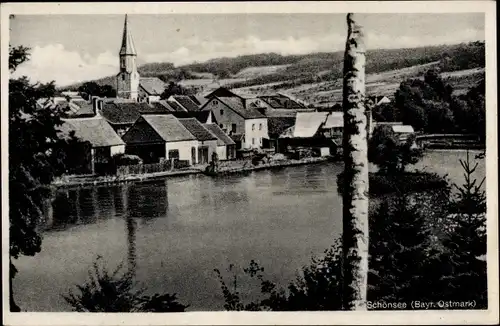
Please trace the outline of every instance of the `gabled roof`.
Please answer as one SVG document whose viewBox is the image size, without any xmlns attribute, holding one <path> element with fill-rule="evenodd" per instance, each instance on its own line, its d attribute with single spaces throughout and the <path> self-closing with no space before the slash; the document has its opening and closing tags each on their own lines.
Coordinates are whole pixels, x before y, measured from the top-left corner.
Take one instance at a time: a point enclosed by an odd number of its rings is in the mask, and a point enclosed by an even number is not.
<svg viewBox="0 0 500 326">
<path fill-rule="evenodd" d="M 179 103 L 182 107 L 188 111 L 199 111 L 200 109 L 200 107 L 189 97 L 191 96 L 183 95 L 173 95 L 172 98 Z"/>
<path fill-rule="evenodd" d="M 220 127 L 215 124 L 205 124 L 204 127 L 217 137 L 217 145 L 220 146 L 234 145 L 235 143 L 228 135 L 224 133 L 224 132 Z"/>
<path fill-rule="evenodd" d="M 72 99 L 69 103 L 68 105 L 70 110 L 68 110 L 66 114 L 67 116 L 72 118 L 85 117 L 91 117 L 95 116 L 95 112 L 94 112 L 92 104 L 87 101 L 83 99 Z"/>
<path fill-rule="evenodd" d="M 156 77 L 141 77 L 140 80 L 140 85 L 143 89 L 148 95 L 155 95 L 159 96 L 160 95 L 164 92 L 166 84 L 160 79 Z"/>
<path fill-rule="evenodd" d="M 168 105 L 168 107 L 159 102 L 153 102 L 146 105 L 148 106 L 141 106 L 140 114 L 167 114 L 171 113 L 173 109 L 171 109 Z"/>
<path fill-rule="evenodd" d="M 103 118 L 77 118 L 73 119 L 64 119 L 62 125 L 58 128 L 61 130 L 63 137 L 69 137 L 70 131 L 75 131 L 75 136 L 83 141 L 87 141 L 91 143 L 93 147 L 103 147 L 119 145 L 125 145 L 123 141 L 108 123 Z"/>
<path fill-rule="evenodd" d="M 191 140 L 196 140 L 195 136 L 190 133 L 177 118 L 170 114 L 164 115 L 145 115 L 140 119 L 144 119 L 158 134 L 165 142 L 171 142 Z"/>
<path fill-rule="evenodd" d="M 184 111 L 180 112 L 181 111 L 177 111 L 170 113 L 173 115 L 177 118 L 195 118 L 202 123 L 207 123 L 209 118 L 211 114 L 211 111 L 206 111 L 188 112 Z"/>
<path fill-rule="evenodd" d="M 140 103 L 120 102 L 105 102 L 102 109 L 101 114 L 109 123 L 117 125 L 118 124 L 133 124 L 140 116 L 140 111 L 136 105 Z"/>
<path fill-rule="evenodd" d="M 182 107 L 177 103 L 172 101 L 168 101 L 168 105 L 170 105 L 175 112 L 187 112 L 187 110 Z"/>
<path fill-rule="evenodd" d="M 343 127 L 343 112 L 298 112 L 296 116 L 296 121 L 295 126 L 293 132 L 293 137 L 300 138 L 307 138 L 312 137 L 316 134 L 320 127 L 327 129 L 338 127 Z"/>
<path fill-rule="evenodd" d="M 189 97 L 194 103 L 200 107 L 206 103 L 207 101 L 207 99 L 200 95 L 189 95 Z"/>
<path fill-rule="evenodd" d="M 296 109 L 305 108 L 305 106 L 283 95 L 273 95 L 269 96 L 259 96 L 258 98 L 270 105 L 272 108 L 277 109 Z"/>
<path fill-rule="evenodd" d="M 193 118 L 180 118 L 182 119 L 178 119 L 181 124 L 194 136 L 195 136 L 197 140 L 202 141 L 215 140 L 218 138 L 214 135 L 203 126 L 197 119 Z"/>
<path fill-rule="evenodd" d="M 216 89 L 203 97 L 207 98 L 205 99 L 210 99 L 214 97 L 241 97 L 228 89 L 224 87 L 220 87 Z"/>
<path fill-rule="evenodd" d="M 238 97 L 215 97 L 226 106 L 241 116 L 245 119 L 249 119 L 266 118 L 265 116 L 254 108 L 249 107 L 245 107 L 245 103 L 244 100 Z"/>
</svg>

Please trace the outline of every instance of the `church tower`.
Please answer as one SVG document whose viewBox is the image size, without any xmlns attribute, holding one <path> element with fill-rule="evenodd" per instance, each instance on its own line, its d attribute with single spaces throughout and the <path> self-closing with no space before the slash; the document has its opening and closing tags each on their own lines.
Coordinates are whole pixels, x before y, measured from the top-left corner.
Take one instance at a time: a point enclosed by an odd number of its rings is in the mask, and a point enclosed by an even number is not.
<svg viewBox="0 0 500 326">
<path fill-rule="evenodd" d="M 138 98 L 138 92 L 140 77 L 137 68 L 136 57 L 137 59 L 137 54 L 131 33 L 128 29 L 128 19 L 126 14 L 125 18 L 122 42 L 119 54 L 120 66 L 120 71 L 117 76 L 117 97 L 121 98 L 137 100 Z"/>
</svg>

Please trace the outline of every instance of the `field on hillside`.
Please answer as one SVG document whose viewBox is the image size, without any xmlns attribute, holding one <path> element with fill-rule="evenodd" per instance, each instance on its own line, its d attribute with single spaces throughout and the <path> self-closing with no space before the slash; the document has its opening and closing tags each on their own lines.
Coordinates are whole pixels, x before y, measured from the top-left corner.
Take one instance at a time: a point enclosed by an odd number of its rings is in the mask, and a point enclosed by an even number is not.
<svg viewBox="0 0 500 326">
<path fill-rule="evenodd" d="M 330 81 L 306 84 L 303 84 L 296 87 L 284 88 L 275 87 L 281 83 L 276 83 L 247 87 L 236 89 L 238 93 L 249 95 L 262 94 L 272 94 L 280 91 L 284 91 L 308 103 L 320 106 L 329 106 L 342 101 L 342 80 L 338 79 L 335 81 Z M 438 63 L 436 62 L 427 64 L 414 66 L 412 67 L 388 71 L 376 74 L 368 74 L 366 80 L 366 89 L 367 95 L 372 95 L 393 97 L 395 92 L 399 87 L 401 82 L 409 78 L 423 78 L 424 72 Z M 452 72 L 446 72 L 441 75 L 453 88 L 456 93 L 462 93 L 468 90 L 472 86 L 478 83 L 481 77 L 484 72 L 484 68 L 470 69 Z"/>
<path fill-rule="evenodd" d="M 244 78 L 242 79 L 251 78 L 256 78 L 267 75 L 279 72 L 280 71 L 285 69 L 291 65 L 269 65 L 271 66 L 249 67 L 244 69 L 233 75 L 233 78 Z"/>
</svg>

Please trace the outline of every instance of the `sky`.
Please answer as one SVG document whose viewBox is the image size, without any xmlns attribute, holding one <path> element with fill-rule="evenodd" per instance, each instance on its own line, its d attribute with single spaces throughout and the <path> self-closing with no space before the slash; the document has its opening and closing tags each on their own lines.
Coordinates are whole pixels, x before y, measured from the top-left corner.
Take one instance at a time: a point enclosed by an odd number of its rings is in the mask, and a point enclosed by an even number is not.
<svg viewBox="0 0 500 326">
<path fill-rule="evenodd" d="M 129 15 L 129 28 L 132 33 L 138 54 L 138 63 L 161 62 L 171 62 L 177 65 L 205 61 L 213 58 L 272 52 L 283 54 L 301 54 L 317 52 L 331 52 L 343 50 L 346 36 L 345 14 L 315 14 L 193 14 Z M 54 80 L 59 87 L 78 82 L 112 75 L 118 72 L 118 55 L 123 31 L 124 15 L 17 15 L 10 22 L 10 44 L 31 47 L 31 59 L 16 70 L 15 76 L 26 75 L 34 81 L 48 82 Z M 455 13 L 451 14 L 359 14 L 358 19 L 364 27 L 367 49 L 415 47 L 429 45 L 454 44 L 485 39 L 485 21 L 483 13 Z"/>
</svg>

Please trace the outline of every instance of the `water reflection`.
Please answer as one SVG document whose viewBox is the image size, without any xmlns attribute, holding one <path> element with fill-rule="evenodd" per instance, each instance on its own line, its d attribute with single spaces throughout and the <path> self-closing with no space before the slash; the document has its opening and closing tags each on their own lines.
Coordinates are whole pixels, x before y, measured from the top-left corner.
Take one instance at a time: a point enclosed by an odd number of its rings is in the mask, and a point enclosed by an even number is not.
<svg viewBox="0 0 500 326">
<path fill-rule="evenodd" d="M 54 192 L 52 200 L 48 202 L 45 208 L 45 216 L 46 216 L 44 228 L 48 231 L 61 231 L 75 225 L 90 224 L 97 223 L 98 221 L 113 218 L 139 218 L 145 221 L 155 218 L 168 216 L 168 191 L 167 182 L 164 180 L 153 183 L 140 183 L 129 185 L 124 185 L 109 187 L 104 187 L 69 189 L 60 189 Z"/>
<path fill-rule="evenodd" d="M 168 215 L 168 188 L 166 180 L 142 183 L 125 186 L 123 191 L 126 193 L 127 203 L 127 209 L 129 216 L 146 220 L 159 217 L 164 217 Z"/>
<path fill-rule="evenodd" d="M 136 239 L 137 223 L 136 219 L 129 216 L 126 220 L 127 241 L 128 247 L 127 255 L 128 267 L 129 272 L 135 277 L 137 267 L 136 256 Z"/>
</svg>

